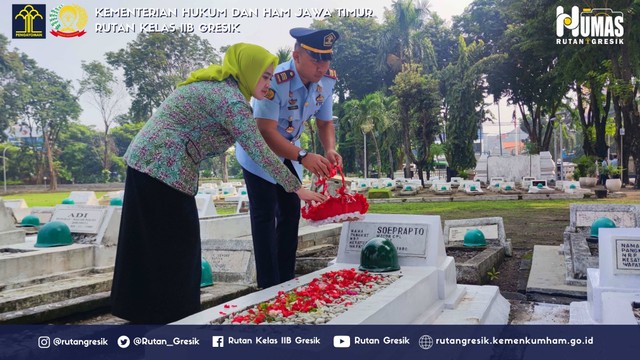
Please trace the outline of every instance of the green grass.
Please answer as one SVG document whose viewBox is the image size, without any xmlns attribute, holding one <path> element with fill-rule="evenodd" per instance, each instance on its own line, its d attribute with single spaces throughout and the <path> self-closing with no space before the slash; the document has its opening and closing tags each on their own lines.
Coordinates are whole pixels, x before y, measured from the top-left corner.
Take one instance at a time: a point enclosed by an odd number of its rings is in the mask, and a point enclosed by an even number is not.
<svg viewBox="0 0 640 360">
<path fill-rule="evenodd" d="M 26 193 L 9 195 L 0 197 L 3 199 L 24 199 L 28 207 L 47 207 L 54 206 L 58 204 L 61 204 L 63 199 L 68 198 L 71 192 L 47 192 L 43 193 Z M 101 198 L 106 192 L 95 192 L 97 199 Z"/>
<path fill-rule="evenodd" d="M 371 213 L 410 214 L 425 215 L 438 215 L 447 214 L 447 218 L 455 218 L 459 215 L 477 212 L 479 217 L 488 210 L 492 212 L 517 212 L 547 209 L 569 209 L 570 204 L 635 204 L 634 199 L 624 198 L 618 198 L 616 199 L 602 199 L 592 200 L 588 199 L 538 200 L 472 201 L 464 202 L 435 202 L 413 203 L 382 203 L 370 204 L 369 211 Z"/>
<path fill-rule="evenodd" d="M 378 213 L 408 214 L 429 215 L 439 215 L 446 214 L 448 218 L 454 218 L 468 216 L 468 214 L 477 212 L 479 217 L 488 210 L 492 212 L 513 212 L 532 211 L 546 209 L 569 209 L 570 204 L 578 203 L 593 204 L 635 204 L 634 199 L 627 198 L 607 199 L 592 200 L 588 199 L 580 200 L 571 199 L 559 200 L 549 200 L 485 201 L 453 202 L 396 203 L 386 203 L 370 204 L 369 213 Z M 70 192 L 47 192 L 43 193 L 27 193 L 2 196 L 1 199 L 24 199 L 29 207 L 45 206 L 54 206 L 69 196 Z M 218 213 L 222 215 L 235 213 L 235 206 L 217 206 Z M 101 197 L 107 192 L 96 192 L 97 199 Z"/>
</svg>

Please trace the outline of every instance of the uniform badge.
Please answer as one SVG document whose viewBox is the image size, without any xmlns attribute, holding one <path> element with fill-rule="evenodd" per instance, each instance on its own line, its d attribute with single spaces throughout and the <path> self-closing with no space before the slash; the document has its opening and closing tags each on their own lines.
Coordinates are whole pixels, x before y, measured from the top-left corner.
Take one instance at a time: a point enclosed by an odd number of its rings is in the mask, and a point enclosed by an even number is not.
<svg viewBox="0 0 640 360">
<path fill-rule="evenodd" d="M 324 102 L 324 98 L 321 94 L 317 96 L 315 100 L 316 100 L 316 103 L 320 103 Z"/>
<path fill-rule="evenodd" d="M 293 123 L 292 125 L 293 116 L 289 116 L 288 121 L 288 127 L 284 130 L 288 133 L 291 134 L 294 130 Z"/>
<path fill-rule="evenodd" d="M 325 74 L 324 76 L 331 78 L 335 80 L 337 80 L 337 71 L 334 69 L 329 69 Z"/>
<path fill-rule="evenodd" d="M 318 93 L 322 92 L 322 89 L 321 85 L 317 85 L 316 89 L 316 93 L 317 91 Z"/>
<path fill-rule="evenodd" d="M 265 96 L 265 98 L 269 100 L 273 100 L 275 96 L 276 93 L 274 89 L 270 88 L 267 92 Z"/>
<path fill-rule="evenodd" d="M 299 106 L 295 105 L 291 106 L 288 106 L 287 109 L 290 110 L 295 110 L 299 109 Z"/>
<path fill-rule="evenodd" d="M 296 99 L 290 98 L 292 99 L 289 99 L 288 103 L 291 105 L 296 105 L 297 101 L 297 99 Z"/>
<path fill-rule="evenodd" d="M 276 79 L 277 84 L 280 84 L 288 81 L 294 78 L 295 74 L 293 70 L 286 70 L 275 74 L 274 76 Z"/>
</svg>

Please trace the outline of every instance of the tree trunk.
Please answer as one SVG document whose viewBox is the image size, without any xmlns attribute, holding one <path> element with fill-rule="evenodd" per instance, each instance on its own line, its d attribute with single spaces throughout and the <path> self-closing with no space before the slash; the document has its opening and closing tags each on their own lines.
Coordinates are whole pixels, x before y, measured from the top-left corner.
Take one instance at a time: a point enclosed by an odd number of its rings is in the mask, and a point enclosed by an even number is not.
<svg viewBox="0 0 640 360">
<path fill-rule="evenodd" d="M 57 190 L 57 179 L 55 167 L 53 159 L 51 146 L 49 140 L 49 135 L 47 131 L 43 131 L 43 135 L 45 148 L 47 155 L 47 159 L 50 171 L 50 185 L 49 190 L 53 191 Z"/>
<path fill-rule="evenodd" d="M 103 160 L 103 168 L 107 170 L 111 169 L 110 168 L 109 159 L 108 138 L 108 125 L 105 129 L 103 141 L 104 145 Z"/>
<path fill-rule="evenodd" d="M 381 178 L 382 170 L 382 165 L 380 152 L 375 135 L 373 132 L 372 133 L 371 131 L 373 140 L 376 153 L 376 157 L 378 168 L 378 177 Z"/>
<path fill-rule="evenodd" d="M 223 152 L 220 156 L 220 160 L 222 164 L 223 173 L 222 177 L 222 181 L 226 183 L 227 181 L 228 183 L 228 171 L 227 156 L 226 152 Z"/>
<path fill-rule="evenodd" d="M 390 147 L 387 149 L 389 159 L 390 173 L 388 177 L 392 179 L 394 179 L 395 168 L 394 164 L 393 153 Z"/>
</svg>

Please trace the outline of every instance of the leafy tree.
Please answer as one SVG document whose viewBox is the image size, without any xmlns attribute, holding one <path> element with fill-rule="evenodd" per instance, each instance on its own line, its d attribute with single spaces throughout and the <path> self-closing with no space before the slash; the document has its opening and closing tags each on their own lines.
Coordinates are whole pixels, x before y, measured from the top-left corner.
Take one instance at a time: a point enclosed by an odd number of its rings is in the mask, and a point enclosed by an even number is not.
<svg viewBox="0 0 640 360">
<path fill-rule="evenodd" d="M 553 0 L 539 0 L 534 4 L 518 0 L 514 0 L 508 8 L 503 9 L 510 24 L 502 39 L 495 44 L 495 54 L 509 54 L 502 58 L 499 63 L 489 69 L 488 73 L 489 91 L 496 100 L 504 96 L 519 109 L 522 124 L 533 146 L 532 152 L 548 151 L 554 127 L 546 120 L 556 113 L 569 87 L 563 76 L 558 61 L 558 54 L 562 49 L 556 43 L 555 32 L 550 30 L 548 24 L 554 24 L 556 7 Z"/>
<path fill-rule="evenodd" d="M 59 147 L 62 149 L 58 158 L 60 162 L 60 173 L 63 178 L 69 182 L 80 183 L 89 183 L 102 182 L 102 175 L 101 173 L 104 168 L 102 163 L 100 145 L 102 141 L 100 134 L 89 127 L 81 124 L 70 124 L 65 132 L 61 132 L 59 140 Z"/>
<path fill-rule="evenodd" d="M 80 113 L 80 107 L 75 96 L 73 95 L 70 81 L 64 80 L 51 71 L 38 67 L 37 63 L 24 54 L 19 56 L 23 67 L 22 73 L 18 80 L 9 86 L 10 111 L 15 122 L 28 129 L 31 138 L 36 139 L 38 133 L 42 133 L 43 144 L 33 141 L 28 144 L 34 157 L 38 181 L 45 177 L 45 161 L 48 166 L 51 180 L 50 185 L 51 190 L 57 189 L 57 175 L 55 158 L 57 153 L 56 142 L 60 132 L 65 130 L 70 122 L 77 119 Z"/>
<path fill-rule="evenodd" d="M 284 47 L 278 49 L 275 55 L 278 57 L 278 64 L 280 64 L 291 60 L 291 55 L 292 51 L 290 47 Z"/>
<path fill-rule="evenodd" d="M 4 35 L 0 34 L 0 124 L 0 128 L 5 129 L 16 121 L 18 114 L 15 108 L 15 101 L 19 100 L 18 82 L 23 70 L 23 66 L 20 59 L 20 54 L 14 51 L 10 51 L 7 49 L 9 41 Z M 0 132 L 0 139 L 6 139 L 4 132 Z"/>
<path fill-rule="evenodd" d="M 384 85 L 382 81 L 385 73 L 377 65 L 377 59 L 375 55 L 379 52 L 377 46 L 381 29 L 381 25 L 371 18 L 362 18 L 340 17 L 335 16 L 321 21 L 314 21 L 312 27 L 320 29 L 330 28 L 339 32 L 340 38 L 334 45 L 334 54 L 331 65 L 337 72 L 339 80 L 336 84 L 334 92 L 338 97 L 339 102 L 343 102 L 348 98 L 362 99 L 366 95 L 377 90 L 382 89 Z"/>
<path fill-rule="evenodd" d="M 27 80 L 31 87 L 31 101 L 29 106 L 33 108 L 33 117 L 38 128 L 42 129 L 46 157 L 50 172 L 50 190 L 57 190 L 57 171 L 54 162 L 57 151 L 57 140 L 60 133 L 65 131 L 71 121 L 76 121 L 79 115 L 81 110 L 76 97 L 73 93 L 71 82 L 63 79 L 53 72 L 37 67 L 29 75 Z"/>
<path fill-rule="evenodd" d="M 447 111 L 445 117 L 446 136 L 444 143 L 445 153 L 450 167 L 456 171 L 461 171 L 476 167 L 476 163 L 473 140 L 477 139 L 477 135 L 480 123 L 484 121 L 485 115 L 483 107 L 484 103 L 485 89 L 484 75 L 495 62 L 505 58 L 498 55 L 483 57 L 484 46 L 482 42 L 474 42 L 468 46 L 461 35 L 458 48 L 459 54 L 457 62 L 446 67 L 441 74 Z"/>
<path fill-rule="evenodd" d="M 120 157 L 124 155 L 126 151 L 136 134 L 141 130 L 145 123 L 125 123 L 120 126 L 113 128 L 111 132 L 110 136 L 114 143 L 115 147 L 115 154 Z"/>
<path fill-rule="evenodd" d="M 79 82 L 80 84 L 79 95 L 85 94 L 88 96 L 90 104 L 99 110 L 104 127 L 103 140 L 103 169 L 109 169 L 110 165 L 109 140 L 109 130 L 113 123 L 115 118 L 121 111 L 120 105 L 124 99 L 124 90 L 119 84 L 110 68 L 97 61 L 87 63 L 82 61 L 83 77 Z"/>
<path fill-rule="evenodd" d="M 384 103 L 384 94 L 377 92 L 366 96 L 361 100 L 354 99 L 347 101 L 344 105 L 345 112 L 344 119 L 353 123 L 352 128 L 358 129 L 359 128 L 363 135 L 363 140 L 368 134 L 373 141 L 376 157 L 378 174 L 382 174 L 382 163 L 381 154 L 378 137 L 386 130 L 390 123 Z"/>
<path fill-rule="evenodd" d="M 415 35 L 421 28 L 429 14 L 428 6 L 428 2 L 417 1 L 415 4 L 413 0 L 397 0 L 392 2 L 391 10 L 386 10 L 384 15 L 385 19 L 385 25 L 379 45 L 382 63 L 386 64 L 392 71 L 395 74 L 402 70 L 402 65 L 407 63 L 418 62 L 422 57 L 421 37 Z"/>
<path fill-rule="evenodd" d="M 410 163 L 416 164 L 419 176 L 422 181 L 422 170 L 430 156 L 429 149 L 434 140 L 438 130 L 438 120 L 437 115 L 440 109 L 440 102 L 437 81 L 429 77 L 421 76 L 421 65 L 411 64 L 405 64 L 403 70 L 396 77 L 390 91 L 397 97 L 398 117 L 400 123 L 402 143 L 405 161 L 405 176 L 408 175 Z M 417 143 L 411 143 L 413 138 L 417 139 Z M 416 154 L 412 153 L 415 144 Z"/>
<path fill-rule="evenodd" d="M 126 49 L 106 53 L 107 63 L 117 69 L 123 69 L 125 78 L 125 85 L 133 99 L 130 110 L 133 121 L 140 122 L 146 121 L 160 104 L 171 92 L 179 82 L 185 79 L 191 71 L 220 61 L 220 57 L 206 40 L 194 34 L 177 33 L 142 33 L 138 35 L 137 39 L 129 43 Z"/>
</svg>

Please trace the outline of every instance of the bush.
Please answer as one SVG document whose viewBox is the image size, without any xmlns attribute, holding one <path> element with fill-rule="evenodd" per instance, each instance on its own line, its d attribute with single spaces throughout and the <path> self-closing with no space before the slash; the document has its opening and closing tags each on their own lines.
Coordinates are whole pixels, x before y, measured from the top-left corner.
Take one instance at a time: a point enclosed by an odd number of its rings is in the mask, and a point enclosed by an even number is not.
<svg viewBox="0 0 640 360">
<path fill-rule="evenodd" d="M 596 162 L 595 158 L 590 156 L 582 155 L 576 161 L 576 168 L 573 174 L 574 179 L 577 180 L 581 177 L 596 177 Z"/>
<path fill-rule="evenodd" d="M 368 198 L 371 199 L 377 199 L 392 198 L 390 189 L 370 189 L 368 193 Z"/>
</svg>

